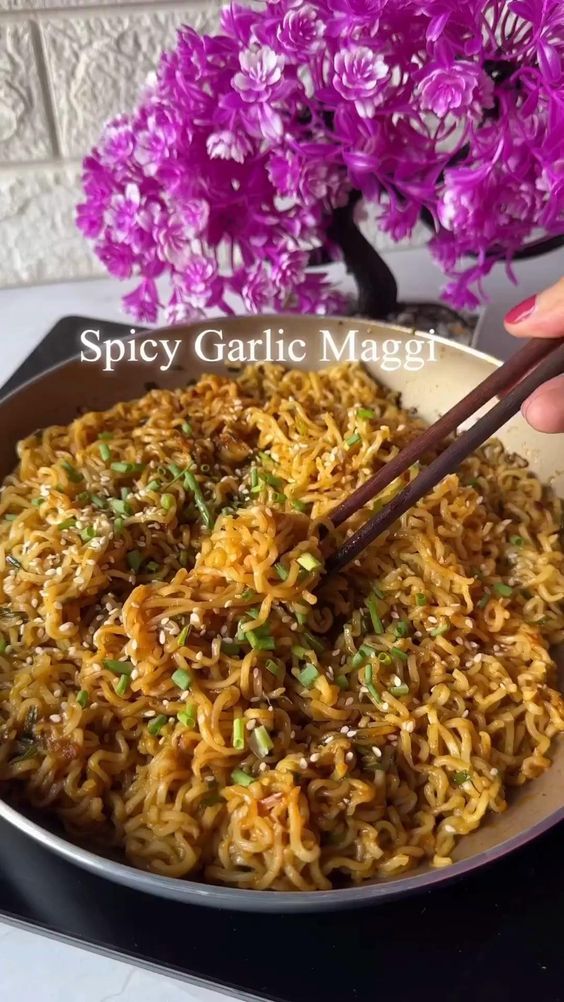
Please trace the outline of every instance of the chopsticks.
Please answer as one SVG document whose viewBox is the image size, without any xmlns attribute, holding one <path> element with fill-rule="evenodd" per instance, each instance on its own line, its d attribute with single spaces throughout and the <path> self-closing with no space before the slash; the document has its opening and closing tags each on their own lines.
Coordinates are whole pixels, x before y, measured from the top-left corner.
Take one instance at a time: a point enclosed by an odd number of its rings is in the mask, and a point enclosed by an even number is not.
<svg viewBox="0 0 564 1002">
<path fill-rule="evenodd" d="M 511 387 L 506 395 L 468 430 L 459 436 L 408 485 L 339 547 L 326 561 L 326 572 L 337 571 L 354 559 L 363 549 L 458 466 L 462 460 L 489 438 L 518 411 L 526 398 L 541 384 L 564 372 L 564 339 L 535 339 L 528 342 L 518 353 L 496 370 L 437 421 L 411 442 L 395 457 L 337 507 L 328 517 L 336 528 L 423 456 L 426 451 L 436 447 L 463 422 L 468 419 L 495 396 Z"/>
</svg>

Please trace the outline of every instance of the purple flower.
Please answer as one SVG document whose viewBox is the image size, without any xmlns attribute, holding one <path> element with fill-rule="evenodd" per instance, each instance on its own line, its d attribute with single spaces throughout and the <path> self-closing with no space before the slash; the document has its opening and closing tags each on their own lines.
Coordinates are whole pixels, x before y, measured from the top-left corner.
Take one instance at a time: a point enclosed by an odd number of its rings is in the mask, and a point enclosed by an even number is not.
<svg viewBox="0 0 564 1002">
<path fill-rule="evenodd" d="M 442 67 L 438 66 L 426 70 L 418 85 L 423 110 L 432 112 L 442 119 L 449 113 L 464 114 L 471 110 L 478 113 L 480 107 L 490 107 L 492 102 L 493 84 L 483 73 L 480 67 L 466 61 L 460 60 L 450 66 Z M 474 107 L 477 91 L 480 102 Z"/>
<path fill-rule="evenodd" d="M 213 258 L 200 255 L 194 255 L 183 270 L 180 276 L 181 284 L 177 288 L 182 288 L 185 303 L 191 308 L 192 314 L 197 314 L 204 310 L 215 298 L 221 283 L 218 277 L 217 263 Z"/>
<path fill-rule="evenodd" d="M 121 280 L 131 277 L 134 263 L 134 255 L 130 246 L 126 243 L 121 242 L 117 243 L 106 237 L 95 249 L 100 259 L 105 265 L 109 273 Z"/>
<path fill-rule="evenodd" d="M 99 235 L 103 227 L 103 213 L 101 213 L 99 204 L 91 201 L 87 201 L 78 205 L 76 211 L 76 222 L 77 226 L 86 237 L 93 239 Z"/>
<path fill-rule="evenodd" d="M 288 10 L 284 15 L 281 23 L 277 29 L 277 39 L 285 51 L 294 57 L 297 52 L 308 53 L 318 48 L 325 31 L 325 25 L 319 17 L 318 12 L 312 5 L 307 3 L 299 8 Z"/>
<path fill-rule="evenodd" d="M 123 297 L 124 308 L 139 322 L 148 322 L 152 323 L 156 322 L 158 310 L 158 295 L 155 283 L 152 279 L 144 279 L 135 290 Z"/>
<path fill-rule="evenodd" d="M 139 189 L 137 185 L 131 183 L 126 185 L 123 196 L 119 194 L 114 196 L 108 215 L 114 236 L 119 241 L 130 240 L 137 229 L 139 224 L 139 216 L 141 200 Z"/>
<path fill-rule="evenodd" d="M 357 112 L 361 118 L 370 118 L 374 116 L 377 105 L 382 101 L 382 81 L 388 77 L 389 69 L 384 59 L 372 49 L 367 46 L 359 46 L 353 49 L 345 49 L 336 53 L 333 64 L 334 70 L 332 82 L 335 89 L 345 100 L 354 102 Z"/>
<path fill-rule="evenodd" d="M 241 71 L 233 77 L 233 85 L 245 102 L 265 102 L 271 99 L 281 79 L 284 65 L 284 58 L 267 46 L 263 46 L 257 49 L 250 49 L 241 53 L 239 59 Z"/>
<path fill-rule="evenodd" d="M 233 160 L 239 163 L 243 163 L 247 155 L 251 153 L 253 149 L 253 145 L 249 137 L 242 132 L 238 133 L 226 129 L 219 132 L 213 133 L 209 135 L 206 141 L 206 147 L 208 154 L 212 159 L 219 158 L 226 160 Z"/>
<path fill-rule="evenodd" d="M 246 272 L 240 290 L 245 308 L 251 313 L 259 313 L 267 309 L 272 302 L 275 290 L 265 264 L 259 261 Z"/>
</svg>

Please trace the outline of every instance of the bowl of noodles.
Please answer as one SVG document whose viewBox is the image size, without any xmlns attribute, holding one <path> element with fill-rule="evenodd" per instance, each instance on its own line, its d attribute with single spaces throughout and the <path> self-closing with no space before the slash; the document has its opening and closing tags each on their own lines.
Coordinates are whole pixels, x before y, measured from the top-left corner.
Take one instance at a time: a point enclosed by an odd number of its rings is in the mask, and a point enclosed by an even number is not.
<svg viewBox="0 0 564 1002">
<path fill-rule="evenodd" d="M 248 345 L 259 328 L 278 327 L 307 345 L 300 363 L 205 363 L 194 349 L 202 324 L 167 332 L 183 341 L 175 368 L 123 364 L 112 374 L 74 359 L 27 384 L 0 404 L 2 490 L 0 494 L 0 816 L 59 854 L 114 881 L 180 900 L 250 910 L 312 910 L 373 903 L 428 887 L 484 865 L 527 842 L 562 818 L 564 704 L 558 674 L 558 646 L 564 639 L 563 469 L 561 436 L 541 436 L 516 417 L 340 573 L 324 575 L 327 538 L 334 547 L 402 487 L 401 478 L 336 531 L 331 531 L 330 510 L 487 374 L 497 362 L 470 349 L 418 333 L 425 366 L 382 366 L 386 341 L 407 358 L 414 333 L 355 319 L 354 329 L 382 350 L 365 362 L 319 361 L 320 328 L 329 328 L 335 345 L 345 344 L 351 320 L 286 316 L 214 320 L 229 335 Z"/>
</svg>

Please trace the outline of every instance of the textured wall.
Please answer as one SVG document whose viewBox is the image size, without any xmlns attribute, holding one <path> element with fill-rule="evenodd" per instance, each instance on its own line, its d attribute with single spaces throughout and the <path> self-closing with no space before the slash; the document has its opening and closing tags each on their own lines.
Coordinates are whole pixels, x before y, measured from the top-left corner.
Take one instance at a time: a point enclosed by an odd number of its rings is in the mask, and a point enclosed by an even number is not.
<svg viewBox="0 0 564 1002">
<path fill-rule="evenodd" d="M 74 209 L 79 193 L 80 160 L 99 135 L 101 126 L 108 117 L 133 106 L 149 70 L 153 68 L 163 47 L 173 44 L 176 26 L 186 22 L 200 30 L 214 30 L 221 0 L 163 0 L 157 3 L 146 0 L 0 0 L 0 287 L 89 276 L 103 271 L 74 225 Z M 386 243 L 378 237 L 380 247 Z"/>
</svg>

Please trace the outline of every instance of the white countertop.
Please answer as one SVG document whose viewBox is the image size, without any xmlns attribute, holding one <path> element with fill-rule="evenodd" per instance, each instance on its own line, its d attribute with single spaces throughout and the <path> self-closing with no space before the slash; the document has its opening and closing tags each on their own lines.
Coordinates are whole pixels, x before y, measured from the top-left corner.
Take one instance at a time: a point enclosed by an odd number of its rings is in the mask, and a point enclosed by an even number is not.
<svg viewBox="0 0 564 1002">
<path fill-rule="evenodd" d="M 39 1002 L 69 1002 L 69 984 L 73 986 L 71 1002 L 156 1002 L 225 1002 L 225 995 L 199 988 L 75 947 L 0 922 L 0 999 L 35 999 Z M 33 287 L 0 290 L 0 386 L 9 377 L 59 318 L 70 315 L 81 315 L 124 322 L 120 304 L 123 287 L 111 278 Z M 519 282 L 517 289 L 510 283 L 502 267 L 497 267 L 484 284 L 491 301 L 481 321 L 478 348 L 505 358 L 511 349 L 511 339 L 503 332 L 502 317 L 510 306 L 556 280 L 564 271 L 561 252 L 556 252 L 515 266 Z M 440 274 L 424 249 L 398 251 L 388 257 L 399 280 L 400 299 L 435 299 L 440 281 Z M 340 266 L 334 266 L 336 277 L 345 285 L 349 282 Z"/>
</svg>

